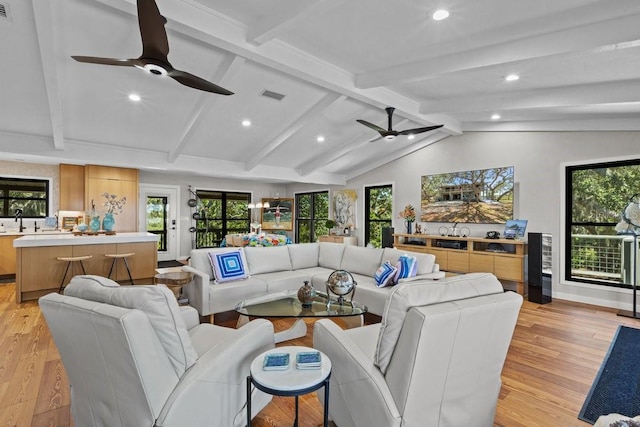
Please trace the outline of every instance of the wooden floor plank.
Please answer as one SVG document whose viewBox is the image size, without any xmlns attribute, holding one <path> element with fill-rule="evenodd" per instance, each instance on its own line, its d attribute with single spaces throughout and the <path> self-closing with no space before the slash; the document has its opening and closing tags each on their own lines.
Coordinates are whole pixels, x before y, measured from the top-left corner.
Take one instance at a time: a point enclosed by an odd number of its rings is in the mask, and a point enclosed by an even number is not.
<svg viewBox="0 0 640 427">
<path fill-rule="evenodd" d="M 503 384 L 498 401 L 494 425 L 500 427 L 547 427 L 551 426 L 588 427 L 587 423 L 578 420 L 577 416 L 618 326 L 623 325 L 640 328 L 640 321 L 617 316 L 615 310 L 567 301 L 554 300 L 551 304 L 540 305 L 524 301 L 502 374 Z M 68 380 L 57 349 L 35 300 L 19 305 L 15 303 L 15 284 L 1 284 L 0 290 L 0 427 L 46 426 L 67 427 L 74 426 L 70 411 L 70 397 Z M 253 420 L 253 427 L 270 427 L 291 426 L 294 413 L 293 398 L 277 397 Z M 322 408 L 314 393 L 300 398 L 300 426 L 317 427 L 322 423 Z M 313 319 L 306 319 L 308 332 L 305 337 L 280 344 L 312 346 Z M 234 328 L 237 318 L 234 313 L 224 313 L 215 317 L 217 324 Z M 271 319 L 276 330 L 284 330 L 292 324 L 292 319 Z M 380 321 L 376 316 L 368 316 L 370 322 Z"/>
</svg>

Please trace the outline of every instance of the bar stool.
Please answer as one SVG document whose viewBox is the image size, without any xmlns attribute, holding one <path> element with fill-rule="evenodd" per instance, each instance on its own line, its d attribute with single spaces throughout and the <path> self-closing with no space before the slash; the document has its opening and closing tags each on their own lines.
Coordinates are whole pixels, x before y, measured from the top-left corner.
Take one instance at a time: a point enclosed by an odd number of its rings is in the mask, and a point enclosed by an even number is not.
<svg viewBox="0 0 640 427">
<path fill-rule="evenodd" d="M 59 290 L 59 293 L 61 293 L 63 289 L 66 276 L 70 267 L 73 262 L 79 262 L 82 269 L 83 274 L 86 274 L 86 272 L 82 261 L 92 258 L 92 255 L 84 255 L 86 256 L 64 257 L 57 257 L 57 260 L 68 262 L 66 267 L 65 272 L 62 278 Z"/>
<path fill-rule="evenodd" d="M 128 257 L 135 255 L 135 253 L 124 253 L 120 254 L 105 254 L 105 257 L 111 258 L 113 259 L 109 273 L 108 278 L 111 278 L 111 275 L 118 259 L 122 259 L 124 262 L 131 284 L 131 285 L 135 285 L 134 284 L 127 260 Z"/>
</svg>

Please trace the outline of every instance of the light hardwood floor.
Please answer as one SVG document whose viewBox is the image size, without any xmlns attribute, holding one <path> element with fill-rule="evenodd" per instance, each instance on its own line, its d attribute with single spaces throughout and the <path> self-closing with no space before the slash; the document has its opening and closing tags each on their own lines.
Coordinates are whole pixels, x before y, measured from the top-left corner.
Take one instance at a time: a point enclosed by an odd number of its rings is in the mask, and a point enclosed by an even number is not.
<svg viewBox="0 0 640 427">
<path fill-rule="evenodd" d="M 564 301 L 556 300 L 550 304 L 540 305 L 524 301 L 502 375 L 503 383 L 494 426 L 511 427 L 589 426 L 576 418 L 619 323 L 640 328 L 640 321 L 616 316 L 615 310 Z M 63 427 L 72 426 L 68 381 L 57 350 L 36 302 L 15 304 L 15 284 L 0 284 L 0 427 Z M 293 398 L 277 398 L 258 415 L 252 424 L 256 427 L 291 426 L 293 411 Z M 322 424 L 321 408 L 313 394 L 301 399 L 301 427 L 316 427 Z M 312 345 L 312 321 L 308 321 L 310 334 L 287 345 Z M 219 316 L 215 322 L 228 326 L 235 325 L 233 316 Z M 277 330 L 284 329 L 289 321 L 280 319 L 274 323 Z"/>
</svg>

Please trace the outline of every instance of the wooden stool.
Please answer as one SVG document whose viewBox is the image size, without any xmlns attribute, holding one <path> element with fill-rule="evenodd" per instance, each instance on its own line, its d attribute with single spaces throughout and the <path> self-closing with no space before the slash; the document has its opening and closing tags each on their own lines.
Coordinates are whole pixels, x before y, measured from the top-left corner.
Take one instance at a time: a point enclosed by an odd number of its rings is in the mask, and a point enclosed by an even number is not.
<svg viewBox="0 0 640 427">
<path fill-rule="evenodd" d="M 84 255 L 86 256 L 66 257 L 57 257 L 57 260 L 62 261 L 66 261 L 67 265 L 65 271 L 60 284 L 59 293 L 61 293 L 63 289 L 65 279 L 72 262 L 79 262 L 82 269 L 83 274 L 86 274 L 86 272 L 82 261 L 88 259 L 92 258 L 92 255 Z"/>
<path fill-rule="evenodd" d="M 130 270 L 128 265 L 127 258 L 128 257 L 135 255 L 135 253 L 124 253 L 122 254 L 105 254 L 105 257 L 111 258 L 113 259 L 111 267 L 109 273 L 108 278 L 111 278 L 111 275 L 118 259 L 122 259 L 124 262 L 131 284 L 131 285 L 135 285 L 134 284 Z"/>
</svg>

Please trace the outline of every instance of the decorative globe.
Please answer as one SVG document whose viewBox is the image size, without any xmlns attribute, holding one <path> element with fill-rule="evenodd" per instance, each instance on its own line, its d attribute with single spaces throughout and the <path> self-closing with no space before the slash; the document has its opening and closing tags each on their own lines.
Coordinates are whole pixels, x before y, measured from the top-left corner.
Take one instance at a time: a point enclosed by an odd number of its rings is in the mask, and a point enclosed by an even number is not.
<svg viewBox="0 0 640 427">
<path fill-rule="evenodd" d="M 355 292 L 355 288 L 357 284 L 350 272 L 344 270 L 336 270 L 330 274 L 326 282 L 327 292 L 331 292 L 339 297 L 337 302 L 342 303 L 344 300 L 344 295 Z"/>
</svg>

